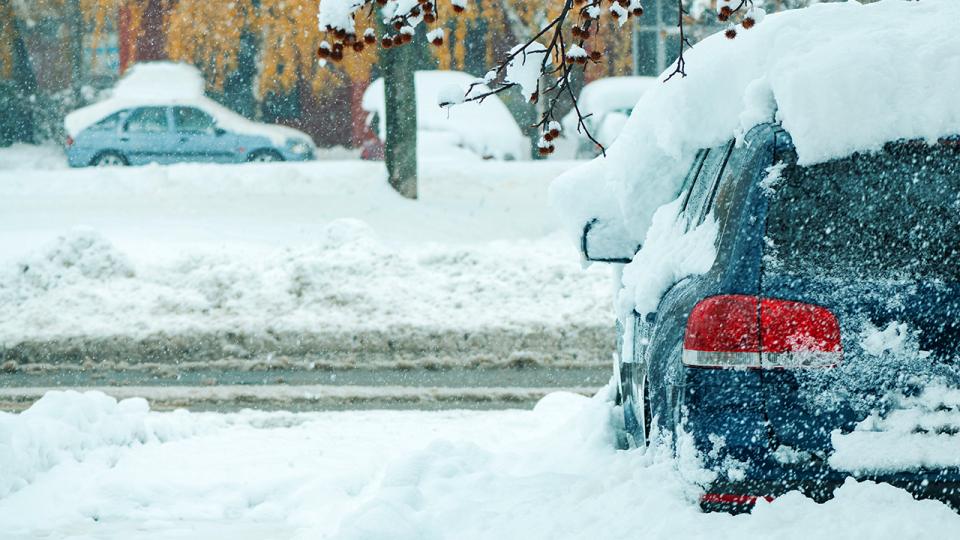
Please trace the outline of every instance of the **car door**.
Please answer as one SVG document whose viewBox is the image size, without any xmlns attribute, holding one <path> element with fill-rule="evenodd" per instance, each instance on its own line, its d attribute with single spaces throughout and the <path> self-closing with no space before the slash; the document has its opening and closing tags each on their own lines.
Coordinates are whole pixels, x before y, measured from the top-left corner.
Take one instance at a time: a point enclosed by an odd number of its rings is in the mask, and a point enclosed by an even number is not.
<svg viewBox="0 0 960 540">
<path fill-rule="evenodd" d="M 173 161 L 174 140 L 169 115 L 169 107 L 163 106 L 149 106 L 134 109 L 126 118 L 119 133 L 120 149 L 131 165 L 140 165 L 150 163 L 169 163 Z"/>
<path fill-rule="evenodd" d="M 706 182 L 700 180 L 701 174 L 705 167 L 710 168 L 715 168 L 720 152 L 713 152 L 709 149 L 703 149 L 698 152 L 684 181 L 680 193 L 684 200 L 681 212 L 691 200 L 691 197 L 701 197 L 704 189 L 699 186 L 698 182 L 701 184 Z M 633 330 L 636 337 L 628 358 L 624 358 L 624 362 L 631 362 L 644 363 L 653 321 L 655 320 L 655 314 L 633 321 Z M 693 196 L 695 190 L 699 195 Z"/>
<path fill-rule="evenodd" d="M 695 277 L 682 279 L 672 285 L 663 295 L 657 312 L 647 314 L 643 320 L 637 320 L 637 351 L 644 356 L 650 384 L 650 396 L 654 417 L 659 417 L 659 425 L 671 425 L 667 418 L 672 412 L 678 388 L 682 381 L 677 372 L 679 362 L 672 361 L 679 358 L 687 315 L 702 293 L 699 278 Z M 708 150 L 686 194 L 679 218 L 685 221 L 687 231 L 691 230 L 701 223 L 708 210 L 710 200 L 733 146 L 732 141 Z"/>
<path fill-rule="evenodd" d="M 758 233 L 759 210 L 757 179 L 772 162 L 772 132 L 768 126 L 750 134 L 745 142 L 735 147 L 732 142 L 710 150 L 724 156 L 706 163 L 692 190 L 684 212 L 688 230 L 694 229 L 708 219 L 716 220 L 718 231 L 715 243 L 717 254 L 713 266 L 707 273 L 684 278 L 667 291 L 662 297 L 651 332 L 649 356 L 651 380 L 654 375 L 664 381 L 663 401 L 669 406 L 665 414 L 675 414 L 677 401 L 688 384 L 680 359 L 688 317 L 694 306 L 704 298 L 719 294 L 757 295 L 759 291 L 759 271 L 762 235 Z M 750 411 L 751 421 L 742 425 L 740 431 L 724 422 L 744 420 L 720 414 L 711 420 L 712 426 L 720 432 L 738 433 L 745 438 L 739 442 L 747 444 L 758 431 L 747 430 L 744 426 L 762 426 L 764 410 L 759 376 L 755 371 L 743 370 L 735 373 L 736 383 L 710 389 L 711 398 L 701 394 L 696 398 L 718 403 L 737 402 Z M 737 438 L 731 435 L 728 442 L 732 443 Z M 687 405 L 696 406 L 687 399 Z"/>
<path fill-rule="evenodd" d="M 237 160 L 235 149 L 236 137 L 223 129 L 219 129 L 214 118 L 204 111 L 196 107 L 180 106 L 174 106 L 173 111 L 174 127 L 177 139 L 174 150 L 177 160 L 184 161 L 213 162 L 232 162 Z"/>
</svg>

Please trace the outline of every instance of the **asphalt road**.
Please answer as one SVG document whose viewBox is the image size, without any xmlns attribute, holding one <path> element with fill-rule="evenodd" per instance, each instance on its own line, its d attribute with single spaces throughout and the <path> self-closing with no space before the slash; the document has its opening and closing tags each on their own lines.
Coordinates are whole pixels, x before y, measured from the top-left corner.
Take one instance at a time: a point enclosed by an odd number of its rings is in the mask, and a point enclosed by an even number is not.
<svg viewBox="0 0 960 540">
<path fill-rule="evenodd" d="M 609 369 L 599 367 L 565 368 L 534 366 L 530 367 L 415 369 L 273 369 L 268 370 L 212 369 L 170 370 L 166 371 L 98 369 L 53 369 L 0 373 L 0 410 L 14 411 L 24 409 L 50 389 L 99 390 L 119 398 L 146 397 L 154 409 L 186 408 L 193 410 L 233 410 L 247 408 L 279 410 L 412 409 L 493 409 L 529 407 L 549 392 L 563 390 L 590 395 L 609 380 Z"/>
</svg>

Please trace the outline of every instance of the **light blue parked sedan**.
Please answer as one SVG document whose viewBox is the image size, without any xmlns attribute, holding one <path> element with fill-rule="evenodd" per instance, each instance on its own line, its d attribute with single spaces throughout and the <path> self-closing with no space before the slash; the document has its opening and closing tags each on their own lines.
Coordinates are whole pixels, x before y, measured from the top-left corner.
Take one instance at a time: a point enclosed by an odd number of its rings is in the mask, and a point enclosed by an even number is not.
<svg viewBox="0 0 960 540">
<path fill-rule="evenodd" d="M 309 136 L 290 128 L 257 123 L 247 120 L 217 104 L 200 102 L 187 104 L 154 104 L 128 107 L 116 110 L 86 126 L 67 139 L 67 158 L 72 167 L 138 165 L 151 163 L 200 162 L 225 163 L 313 160 L 315 147 Z"/>
</svg>

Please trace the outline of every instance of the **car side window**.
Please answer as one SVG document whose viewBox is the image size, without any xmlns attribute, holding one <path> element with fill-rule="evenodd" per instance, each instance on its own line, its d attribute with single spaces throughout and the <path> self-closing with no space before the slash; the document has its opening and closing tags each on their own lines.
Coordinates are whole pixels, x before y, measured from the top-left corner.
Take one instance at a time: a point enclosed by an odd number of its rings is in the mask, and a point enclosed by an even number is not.
<svg viewBox="0 0 960 540">
<path fill-rule="evenodd" d="M 190 107 L 174 107 L 174 117 L 176 129 L 179 133 L 203 133 L 210 134 L 214 132 L 216 123 L 212 116 L 196 108 Z"/>
<path fill-rule="evenodd" d="M 164 133 L 168 131 L 168 124 L 167 111 L 165 107 L 146 107 L 137 109 L 128 117 L 125 128 L 127 132 L 142 133 Z"/>
<path fill-rule="evenodd" d="M 740 147 L 733 150 L 722 173 L 722 176 L 717 185 L 715 192 L 705 210 L 704 217 L 712 212 L 717 220 L 720 231 L 718 238 L 722 238 L 726 231 L 733 208 L 736 204 L 739 190 L 738 186 L 743 183 L 737 181 L 748 172 L 744 169 L 750 165 L 745 161 L 753 154 L 748 147 Z"/>
<path fill-rule="evenodd" d="M 99 130 L 115 130 L 118 126 L 123 115 L 127 112 L 125 111 L 119 111 L 112 114 L 94 124 L 93 128 Z"/>
<path fill-rule="evenodd" d="M 681 208 L 681 213 L 685 210 L 690 198 L 691 187 L 700 171 L 707 156 L 709 150 L 705 149 L 701 149 L 697 153 L 691 165 L 690 169 L 686 175 L 680 191 L 684 198 Z"/>
<path fill-rule="evenodd" d="M 732 254 L 729 249 L 740 229 L 740 225 L 747 202 L 748 195 L 759 175 L 766 174 L 767 166 L 773 161 L 772 146 L 766 146 L 762 140 L 755 139 L 750 143 L 733 148 L 714 191 L 705 210 L 705 216 L 713 216 L 717 223 L 719 231 L 717 237 L 718 254 L 715 264 L 723 266 Z"/>
<path fill-rule="evenodd" d="M 733 143 L 732 141 L 710 149 L 691 190 L 684 212 L 688 227 L 692 228 L 701 222 L 715 187 L 717 179 L 727 160 Z"/>
</svg>

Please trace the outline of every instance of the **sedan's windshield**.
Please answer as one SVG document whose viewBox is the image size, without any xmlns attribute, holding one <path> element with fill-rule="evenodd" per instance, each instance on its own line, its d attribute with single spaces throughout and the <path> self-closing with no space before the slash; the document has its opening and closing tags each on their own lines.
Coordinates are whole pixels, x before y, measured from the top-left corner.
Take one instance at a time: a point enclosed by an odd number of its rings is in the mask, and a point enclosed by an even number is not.
<svg viewBox="0 0 960 540">
<path fill-rule="evenodd" d="M 856 154 L 841 159 L 806 167 L 789 165 L 776 177 L 776 170 L 766 182 L 772 191 L 766 229 L 766 270 L 844 277 L 859 276 L 876 278 L 957 280 L 960 272 L 960 147 L 954 139 L 931 145 L 916 141 L 887 144 L 881 152 Z"/>
</svg>

